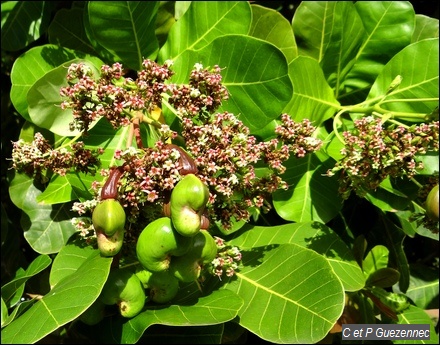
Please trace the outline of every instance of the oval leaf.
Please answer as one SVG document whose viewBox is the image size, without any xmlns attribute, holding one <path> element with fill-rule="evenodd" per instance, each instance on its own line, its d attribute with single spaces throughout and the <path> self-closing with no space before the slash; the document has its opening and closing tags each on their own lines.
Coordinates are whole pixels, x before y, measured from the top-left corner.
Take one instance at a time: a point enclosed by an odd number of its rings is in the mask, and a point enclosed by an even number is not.
<svg viewBox="0 0 440 345">
<path fill-rule="evenodd" d="M 228 1 L 224 2 L 218 1 L 214 2 L 204 1 L 196 1 L 190 3 L 189 7 L 183 15 L 171 28 L 166 42 L 159 52 L 158 60 L 162 63 L 169 58 L 175 60 L 188 49 L 195 50 L 202 48 L 220 36 L 231 34 L 247 34 L 251 21 L 251 10 L 248 2 L 232 2 Z"/>
<path fill-rule="evenodd" d="M 298 223 L 269 227 L 250 226 L 245 227 L 234 235 L 232 239 L 227 243 L 242 248 L 248 248 L 259 247 L 267 245 L 283 244 L 292 243 L 313 250 L 327 259 L 336 274 L 343 284 L 345 291 L 357 291 L 365 286 L 365 278 L 351 251 L 338 235 L 329 228 L 321 223 L 314 222 L 308 223 Z"/>
<path fill-rule="evenodd" d="M 289 64 L 289 75 L 293 84 L 294 92 L 291 100 L 284 109 L 283 112 L 290 114 L 293 120 L 300 121 L 305 118 L 310 119 L 315 126 L 319 126 L 326 120 L 332 117 L 340 107 L 339 103 L 336 99 L 332 90 L 325 79 L 323 72 L 317 61 L 309 57 L 299 56 Z"/>
<path fill-rule="evenodd" d="M 271 342 L 296 344 L 315 343 L 324 338 L 341 315 L 344 307 L 344 292 L 341 283 L 334 273 L 326 259 L 313 251 L 294 244 L 284 244 L 279 246 L 257 247 L 242 252 L 243 256 L 242 262 L 244 266 L 237 274 L 235 279 L 228 282 L 224 287 L 235 292 L 244 299 L 244 305 L 238 313 L 240 324 L 263 339 Z"/>
<path fill-rule="evenodd" d="M 91 67 L 95 75 L 98 76 L 102 61 L 95 59 L 96 66 L 89 60 L 74 60 L 67 62 L 56 68 L 48 72 L 34 83 L 27 93 L 27 99 L 29 106 L 29 114 L 32 122 L 40 127 L 50 130 L 52 132 L 61 136 L 74 136 L 81 133 L 78 131 L 71 131 L 69 125 L 73 120 L 72 109 L 63 110 L 60 106 L 64 99 L 60 94 L 60 89 L 68 85 L 66 78 L 69 66 L 73 63 L 84 63 Z"/>
<path fill-rule="evenodd" d="M 108 1 L 104 2 L 96 1 L 90 1 L 88 4 L 88 18 L 92 36 L 101 46 L 105 48 L 114 55 L 125 65 L 135 70 L 140 70 L 142 66 L 142 61 L 146 58 L 155 59 L 158 51 L 158 44 L 155 32 L 156 18 L 159 2 L 155 1 Z"/>
<path fill-rule="evenodd" d="M 368 96 L 367 101 L 376 101 L 380 99 L 381 107 L 392 112 L 396 112 L 397 117 L 399 112 L 408 113 L 413 113 L 430 114 L 438 104 L 439 84 L 438 62 L 439 60 L 439 38 L 435 39 L 428 39 L 411 44 L 394 56 L 384 68 L 374 83 Z M 386 93 L 393 80 L 400 75 L 402 80 L 399 86 L 391 92 Z M 420 101 L 405 102 L 407 100 L 420 99 Z"/>
<path fill-rule="evenodd" d="M 303 158 L 292 157 L 284 164 L 287 168 L 283 178 L 291 187 L 287 190 L 278 190 L 273 195 L 273 202 L 275 210 L 283 219 L 291 221 L 302 222 L 315 220 L 323 223 L 327 222 L 337 215 L 343 205 L 342 200 L 338 192 L 338 180 L 325 176 L 327 170 L 331 168 L 332 164 L 329 159 L 323 159 L 324 155 L 310 154 Z"/>
<path fill-rule="evenodd" d="M 39 38 L 45 31 L 50 21 L 53 7 L 53 3 L 48 1 L 9 1 L 1 4 L 2 12 L 1 43 L 2 50 L 17 51 L 24 48 Z"/>
<path fill-rule="evenodd" d="M 58 283 L 50 292 L 37 302 L 26 312 L 3 329 L 1 333 L 2 337 L 2 343 L 30 344 L 36 342 L 65 324 L 73 320 L 83 313 L 98 297 L 108 276 L 112 259 L 110 258 L 101 257 L 97 249 L 76 271 Z M 32 325 L 33 332 L 27 331 L 30 325 Z"/>
<path fill-rule="evenodd" d="M 282 51 L 286 58 L 288 63 L 298 55 L 295 39 L 293 32 L 292 27 L 286 18 L 278 11 L 258 5 L 252 5 L 252 20 L 251 27 L 249 31 L 249 35 L 258 38 L 265 40 L 273 44 Z"/>
<path fill-rule="evenodd" d="M 58 205 L 54 206 L 48 205 L 41 205 L 36 202 L 36 198 L 41 194 L 41 190 L 34 186 L 33 180 L 22 174 L 15 174 L 15 176 L 11 181 L 9 189 L 12 200 L 16 206 L 23 210 L 25 214 L 22 218 L 21 224 L 23 228 L 25 238 L 32 248 L 37 252 L 41 254 L 49 254 L 58 252 L 67 242 L 70 237 L 77 231 L 70 221 L 75 216 L 70 210 L 68 204 Z"/>
</svg>

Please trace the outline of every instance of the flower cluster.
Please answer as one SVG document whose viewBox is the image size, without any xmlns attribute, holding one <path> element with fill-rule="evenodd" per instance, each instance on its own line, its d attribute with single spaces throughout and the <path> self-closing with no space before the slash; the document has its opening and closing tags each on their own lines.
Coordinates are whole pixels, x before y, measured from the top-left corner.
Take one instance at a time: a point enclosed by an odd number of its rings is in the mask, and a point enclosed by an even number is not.
<svg viewBox="0 0 440 345">
<path fill-rule="evenodd" d="M 197 63 L 191 72 L 188 85 L 170 85 L 168 90 L 170 94 L 168 101 L 177 111 L 180 116 L 194 116 L 214 112 L 221 104 L 223 100 L 227 100 L 229 96 L 227 89 L 221 83 L 222 79 L 220 67 L 216 65 L 212 70 L 204 69 L 202 65 Z"/>
<path fill-rule="evenodd" d="M 416 156 L 424 154 L 428 151 L 439 151 L 438 136 L 439 122 L 425 123 L 408 127 L 392 125 L 385 128 L 381 120 L 372 116 L 368 116 L 355 121 L 353 132 L 347 131 L 343 133 L 345 146 L 340 153 L 345 157 L 338 161 L 333 169 L 328 170 L 327 175 L 332 176 L 341 169 L 339 191 L 344 198 L 348 198 L 352 190 L 360 196 L 364 196 L 367 192 L 375 190 L 387 177 L 412 177 L 423 167 L 422 163 L 416 161 Z"/>
<path fill-rule="evenodd" d="M 60 175 L 65 175 L 68 170 L 74 168 L 76 172 L 81 172 L 94 174 L 100 165 L 99 155 L 103 153 L 102 149 L 97 149 L 95 152 L 85 148 L 83 142 L 72 143 L 69 150 L 65 147 L 53 149 L 48 140 L 44 138 L 42 134 L 38 132 L 34 134 L 34 139 L 30 144 L 21 139 L 13 143 L 12 158 L 12 168 L 19 172 L 23 172 L 30 176 L 40 175 L 46 171 L 51 171 Z"/>
<path fill-rule="evenodd" d="M 226 246 L 223 239 L 219 238 L 221 237 L 214 236 L 218 249 L 217 256 L 210 264 L 210 270 L 212 274 L 218 276 L 220 280 L 225 272 L 227 277 L 232 277 L 235 273 L 237 269 L 242 258 L 242 255 L 237 247 Z"/>
<path fill-rule="evenodd" d="M 111 66 L 102 65 L 99 78 L 95 80 L 92 68 L 83 63 L 70 65 L 67 75 L 69 86 L 61 88 L 60 92 L 61 96 L 69 98 L 61 104 L 62 109 L 71 108 L 74 120 L 70 125 L 71 129 L 87 132 L 92 122 L 104 117 L 116 128 L 128 125 L 133 115 L 132 111 L 150 111 L 156 107 L 161 105 L 162 93 L 167 91 L 169 87 L 165 83 L 174 73 L 169 69 L 171 62 L 166 62 L 162 67 L 152 60 L 143 60 L 143 69 L 137 73 L 139 77 L 135 80 L 123 77 L 124 73 L 121 63 L 116 63 Z"/>
<path fill-rule="evenodd" d="M 296 123 L 287 115 L 282 115 L 282 123 L 276 128 L 279 137 L 266 142 L 258 142 L 256 138 L 249 133 L 249 129 L 231 113 L 224 112 L 213 115 L 202 125 L 198 125 L 189 117 L 182 117 L 182 133 L 188 150 L 194 158 L 199 171 L 198 176 L 209 186 L 210 194 L 208 205 L 211 220 L 220 222 L 225 229 L 230 229 L 232 217 L 236 220 L 248 220 L 250 216 L 250 211 L 253 207 L 269 209 L 270 205 L 267 200 L 274 191 L 281 188 L 287 189 L 287 184 L 278 176 L 284 172 L 286 168 L 281 164 L 288 159 L 291 152 L 300 158 L 307 152 L 311 152 L 318 149 L 322 142 L 311 137 L 315 128 L 307 121 Z M 266 176 L 256 176 L 255 165 L 264 162 L 269 168 Z"/>
</svg>

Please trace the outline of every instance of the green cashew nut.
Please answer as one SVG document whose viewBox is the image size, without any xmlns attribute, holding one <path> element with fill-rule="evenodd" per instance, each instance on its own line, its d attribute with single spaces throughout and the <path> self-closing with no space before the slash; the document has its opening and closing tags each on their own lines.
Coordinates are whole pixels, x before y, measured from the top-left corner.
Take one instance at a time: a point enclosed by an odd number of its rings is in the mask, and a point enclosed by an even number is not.
<svg viewBox="0 0 440 345">
<path fill-rule="evenodd" d="M 124 269 L 115 269 L 110 272 L 108 279 L 104 286 L 99 298 L 104 304 L 109 305 L 117 304 L 119 308 L 120 314 L 124 317 L 130 318 L 136 316 L 144 307 L 146 298 L 145 291 L 141 282 L 135 273 Z"/>
<path fill-rule="evenodd" d="M 191 282 L 197 280 L 200 276 L 203 265 L 211 262 L 216 257 L 217 251 L 217 246 L 213 237 L 206 230 L 202 230 L 194 237 L 193 246 L 188 253 L 183 256 L 179 257 L 173 259 L 170 266 L 170 272 L 182 282 Z"/>
<path fill-rule="evenodd" d="M 122 228 L 111 236 L 107 236 L 104 232 L 98 230 L 94 231 L 96 232 L 98 248 L 103 256 L 107 257 L 114 256 L 119 253 L 123 245 L 124 233 L 126 231 Z"/>
<path fill-rule="evenodd" d="M 209 191 L 206 185 L 194 174 L 187 174 L 177 184 L 172 191 L 170 199 L 170 209 L 171 217 L 174 227 L 181 235 L 191 237 L 196 235 L 200 231 L 202 214 L 208 201 L 209 195 Z"/>
<path fill-rule="evenodd" d="M 125 226 L 126 216 L 124 209 L 121 205 L 118 200 L 112 199 L 105 199 L 98 204 L 93 211 L 92 216 L 92 220 L 95 230 L 103 232 L 108 236 L 112 236 L 119 230 Z"/>
<path fill-rule="evenodd" d="M 152 272 L 160 272 L 168 269 L 172 256 L 179 256 L 185 254 L 189 249 L 193 239 L 182 236 L 174 229 L 170 218 L 166 217 L 162 217 L 153 221 L 146 226 L 141 233 L 138 239 L 136 247 L 136 251 L 138 259 L 142 266 Z"/>
<path fill-rule="evenodd" d="M 438 184 L 432 188 L 427 197 L 426 202 L 426 213 L 431 220 L 438 221 L 439 219 L 439 186 Z"/>
</svg>

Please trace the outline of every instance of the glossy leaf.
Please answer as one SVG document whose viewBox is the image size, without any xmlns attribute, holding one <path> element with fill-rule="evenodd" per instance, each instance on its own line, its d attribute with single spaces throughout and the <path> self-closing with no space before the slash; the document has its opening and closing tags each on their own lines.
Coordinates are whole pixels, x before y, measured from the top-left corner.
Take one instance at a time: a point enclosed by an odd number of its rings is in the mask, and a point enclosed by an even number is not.
<svg viewBox="0 0 440 345">
<path fill-rule="evenodd" d="M 68 239 L 77 231 L 70 221 L 74 216 L 68 204 L 58 205 L 54 206 L 48 205 L 39 205 L 35 200 L 41 192 L 33 183 L 32 179 L 17 173 L 10 183 L 9 191 L 12 200 L 16 206 L 23 210 L 24 214 L 22 218 L 21 224 L 23 228 L 25 238 L 30 245 L 37 253 L 44 254 L 56 253 L 66 244 Z"/>
<path fill-rule="evenodd" d="M 8 1 L 1 4 L 2 15 L 1 28 L 1 44 L 2 50 L 13 51 L 17 51 L 24 48 L 42 36 L 47 28 L 50 21 L 53 7 L 53 3 L 49 1 Z"/>
<path fill-rule="evenodd" d="M 424 15 L 416 14 L 416 23 L 414 31 L 412 36 L 411 43 L 413 43 L 424 39 L 431 38 L 439 38 L 439 19 L 429 17 Z"/>
<path fill-rule="evenodd" d="M 238 313 L 240 324 L 264 340 L 276 343 L 315 343 L 324 338 L 340 316 L 344 306 L 344 293 L 341 283 L 334 273 L 327 260 L 316 252 L 294 244 L 283 244 L 242 249 L 243 258 L 242 262 L 244 267 L 237 273 L 237 278 L 226 283 L 225 288 L 235 292 L 244 299 L 244 305 Z"/>
<path fill-rule="evenodd" d="M 147 58 L 155 59 L 158 51 L 158 44 L 154 29 L 157 11 L 159 2 L 139 1 L 131 1 L 127 2 L 115 1 L 99 2 L 101 1 L 90 1 L 88 4 L 88 17 L 92 36 L 99 44 L 117 57 L 117 60 L 127 67 L 136 70 L 140 70 L 142 65 L 142 61 Z"/>
<path fill-rule="evenodd" d="M 296 10 L 292 22 L 293 31 L 297 42 L 299 55 L 308 56 L 314 59 L 318 62 L 321 62 L 329 43 L 330 39 L 332 24 L 332 14 L 335 12 L 336 2 L 328 1 L 321 1 L 311 2 L 307 1 L 301 3 Z"/>
<path fill-rule="evenodd" d="M 296 43 L 292 28 L 290 24 L 285 17 L 282 16 L 279 12 L 269 8 L 252 4 L 252 21 L 249 35 L 258 38 L 265 40 L 273 44 L 282 51 L 286 58 L 289 64 L 298 55 Z"/>
<path fill-rule="evenodd" d="M 410 264 L 410 282 L 406 294 L 414 303 L 418 307 L 422 309 L 437 309 L 439 306 L 439 281 L 438 270 L 420 263 Z M 396 285 L 395 292 L 401 292 Z"/>
<path fill-rule="evenodd" d="M 409 271 L 408 260 L 404 252 L 403 243 L 405 236 L 401 229 L 394 224 L 391 220 L 385 217 L 380 217 L 374 227 L 371 228 L 371 241 L 374 243 L 379 243 L 387 247 L 389 251 L 388 267 L 398 270 L 400 274 L 399 287 L 402 292 L 406 292 L 409 285 Z"/>
<path fill-rule="evenodd" d="M 60 47 L 55 45 L 47 44 L 48 45 L 38 46 L 30 49 L 18 57 L 15 61 L 11 71 L 11 79 L 12 85 L 10 94 L 12 103 L 21 116 L 30 121 L 28 110 L 28 103 L 26 95 L 34 83 L 46 73 L 66 62 L 79 57 L 76 52 L 69 49 Z"/>
<path fill-rule="evenodd" d="M 95 53 L 94 47 L 90 42 L 85 31 L 83 20 L 84 12 L 83 8 L 72 8 L 70 9 L 62 9 L 57 12 L 48 29 L 49 39 L 51 43 L 78 51 L 93 54 Z"/>
<path fill-rule="evenodd" d="M 10 300 L 14 295 L 26 282 L 26 281 L 39 273 L 48 267 L 52 262 L 51 258 L 47 255 L 40 255 L 32 261 L 26 270 L 17 276 L 11 281 L 1 287 L 1 295 L 3 300 L 9 305 Z"/>
<path fill-rule="evenodd" d="M 89 189 L 93 180 L 93 176 L 86 175 L 82 173 L 68 173 L 64 176 L 56 175 L 55 174 L 48 186 L 37 198 L 37 202 L 50 205 L 68 202 L 76 200 L 85 200 L 92 199 L 93 196 Z"/>
<path fill-rule="evenodd" d="M 398 282 L 400 275 L 398 271 L 391 268 L 385 267 L 377 270 L 371 273 L 368 277 L 365 286 L 373 286 L 377 287 L 386 288 L 390 287 Z"/>
<path fill-rule="evenodd" d="M 432 321 L 426 311 L 420 308 L 410 305 L 408 309 L 398 315 L 398 324 L 409 325 L 426 324 L 430 325 L 430 339 L 421 341 L 419 343 L 430 344 L 439 344 L 439 338 L 434 325 Z M 401 344 L 413 344 L 418 343 L 416 340 L 396 340 L 392 343 Z"/>
<path fill-rule="evenodd" d="M 26 312 L 3 329 L 1 333 L 3 343 L 15 343 L 20 344 L 33 343 L 41 339 L 52 332 L 81 315 L 98 297 L 107 278 L 112 260 L 111 258 L 101 257 L 97 249 L 76 271 L 62 280 L 47 294 L 42 299 L 37 302 Z M 33 326 L 33 331 L 28 333 L 29 324 Z"/>
<path fill-rule="evenodd" d="M 172 27 L 169 32 L 167 41 L 159 52 L 158 59 L 161 64 L 168 59 L 176 60 L 182 54 L 187 50 L 197 50 L 202 48 L 217 38 L 229 34 L 247 34 L 250 26 L 251 18 L 251 9 L 248 2 L 220 2 L 196 1 L 191 3 L 189 7 L 182 16 Z M 229 63 L 227 67 L 231 67 Z"/>
<path fill-rule="evenodd" d="M 378 1 L 376 2 L 357 2 L 353 5 L 362 21 L 365 32 L 362 44 L 357 53 L 354 65 L 344 82 L 349 91 L 356 90 L 368 90 L 387 62 L 396 54 L 410 43 L 415 24 L 415 17 L 414 10 L 410 2 L 404 1 L 394 2 Z M 366 95 L 366 92 L 361 93 Z"/>
<path fill-rule="evenodd" d="M 74 60 L 67 62 L 56 68 L 48 72 L 34 83 L 27 93 L 27 99 L 29 106 L 29 115 L 33 123 L 52 132 L 61 136 L 74 136 L 79 134 L 79 130 L 71 131 L 69 125 L 73 120 L 72 109 L 61 109 L 60 105 L 65 99 L 60 94 L 60 88 L 68 85 L 66 78 L 69 66 L 73 63 L 84 63 L 91 67 L 96 77 L 99 76 L 99 72 L 102 61 L 98 59 L 89 60 Z M 90 126 L 91 128 L 94 124 L 93 122 Z"/>
<path fill-rule="evenodd" d="M 91 245 L 87 244 L 85 240 L 79 239 L 71 243 L 69 243 L 63 247 L 54 259 L 50 273 L 49 282 L 52 289 L 56 285 L 66 277 L 76 272 L 81 265 L 90 257 L 96 254 L 96 250 Z"/>
<path fill-rule="evenodd" d="M 182 82 L 186 80 L 195 63 L 202 63 L 205 67 L 218 65 L 222 68 L 227 67 L 222 73 L 222 82 L 229 92 L 229 98 L 218 111 L 227 111 L 239 116 L 240 120 L 253 131 L 262 128 L 275 118 L 279 116 L 284 107 L 290 99 L 292 94 L 292 86 L 289 78 L 286 60 L 282 52 L 271 44 L 256 38 L 242 35 L 228 35 L 217 38 L 199 51 L 188 50 L 175 61 L 174 67 L 178 77 L 172 82 Z"/>
<path fill-rule="evenodd" d="M 305 222 L 303 223 L 295 223 L 277 226 L 267 227 L 261 227 L 257 226 L 253 227 L 248 226 L 234 234 L 232 239 L 228 240 L 228 244 L 236 246 L 240 248 L 248 248 L 259 247 L 267 245 L 284 244 L 292 243 L 313 250 L 322 255 L 328 260 L 333 270 L 341 281 L 346 291 L 356 291 L 364 287 L 365 282 L 365 278 L 359 266 L 356 262 L 350 250 L 340 238 L 329 227 L 317 222 Z"/>
<path fill-rule="evenodd" d="M 338 193 L 338 180 L 325 176 L 327 170 L 331 168 L 333 163 L 323 155 L 310 154 L 303 158 L 299 158 L 292 157 L 284 164 L 287 169 L 282 178 L 290 185 L 289 190 L 278 190 L 273 195 L 273 202 L 276 212 L 285 220 L 300 222 L 312 221 L 313 220 L 325 223 L 335 217 L 342 207 L 342 200 Z"/>
<path fill-rule="evenodd" d="M 388 266 L 389 255 L 389 251 L 387 247 L 383 245 L 376 245 L 369 251 L 367 255 L 363 261 L 363 268 L 364 272 L 367 276 L 380 269 L 384 268 Z"/>
<path fill-rule="evenodd" d="M 399 112 L 429 114 L 438 104 L 439 82 L 438 72 L 439 50 L 439 40 L 438 39 L 427 39 L 409 45 L 394 56 L 384 68 L 374 83 L 368 96 L 367 100 L 370 101 L 381 99 L 381 107 L 392 112 Z M 402 78 L 402 81 L 396 89 L 385 96 L 388 89 L 392 82 L 399 74 Z M 420 101 L 410 102 L 406 102 L 407 99 L 420 99 Z"/>
<path fill-rule="evenodd" d="M 104 326 L 109 328 L 107 334 L 103 334 L 105 343 L 133 344 L 137 342 L 149 326 L 157 324 L 172 326 L 205 326 L 219 324 L 231 320 L 235 318 L 239 309 L 243 306 L 243 300 L 234 293 L 228 290 L 216 290 L 206 296 L 198 298 L 194 301 L 180 304 L 179 301 L 165 307 L 161 306 L 151 306 L 133 318 L 126 320 L 119 318 L 114 318 Z"/>
<path fill-rule="evenodd" d="M 289 64 L 289 73 L 293 86 L 294 93 L 292 99 L 282 111 L 291 115 L 293 120 L 298 121 L 307 118 L 311 120 L 314 126 L 319 126 L 326 120 L 332 117 L 340 107 L 339 103 L 335 98 L 334 93 L 326 81 L 322 70 L 317 61 L 309 57 L 299 56 Z"/>
</svg>

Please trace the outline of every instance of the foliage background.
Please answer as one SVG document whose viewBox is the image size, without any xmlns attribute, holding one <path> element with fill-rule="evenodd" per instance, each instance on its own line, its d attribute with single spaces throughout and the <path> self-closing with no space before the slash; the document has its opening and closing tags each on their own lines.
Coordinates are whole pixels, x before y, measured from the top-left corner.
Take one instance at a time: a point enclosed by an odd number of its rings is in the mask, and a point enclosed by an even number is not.
<svg viewBox="0 0 440 345">
<path fill-rule="evenodd" d="M 13 223 L 8 226 L 16 231 L 9 231 L 7 236 L 14 236 L 6 238 L 3 231 L 6 218 L 2 216 L 2 244 L 6 242 L 13 245 L 2 247 L 1 258 L 1 276 L 2 284 L 12 278 L 19 267 L 26 267 L 39 255 L 32 249 L 24 238 L 20 223 L 21 211 L 11 201 L 9 196 L 7 178 L 10 163 L 7 158 L 11 157 L 12 148 L 11 141 L 17 140 L 24 120 L 16 111 L 11 103 L 9 94 L 11 85 L 10 72 L 15 59 L 30 48 L 48 43 L 47 32 L 39 39 L 21 51 L 7 52 L 2 49 L 1 60 L 1 187 L 2 215 L 6 214 Z M 426 253 L 439 253 L 439 242 L 420 236 L 412 240 L 405 247 L 407 257 L 409 262 L 418 262 L 421 257 L 427 260 Z M 300 1 L 257 1 L 253 3 L 278 10 L 290 21 Z M 439 3 L 432 1 L 412 1 L 416 14 L 422 14 L 439 19 Z M 29 290 L 45 292 L 49 292 L 50 288 L 48 284 L 48 270 L 28 281 Z M 53 3 L 54 9 L 53 13 L 62 8 L 71 8 L 71 1 L 57 1 Z M 369 204 L 365 202 L 365 209 L 363 223 L 367 230 L 371 225 L 369 221 L 374 218 L 369 216 Z M 274 212 L 269 215 L 274 225 L 277 223 L 278 215 Z M 249 333 L 249 342 L 262 340 Z"/>
</svg>

